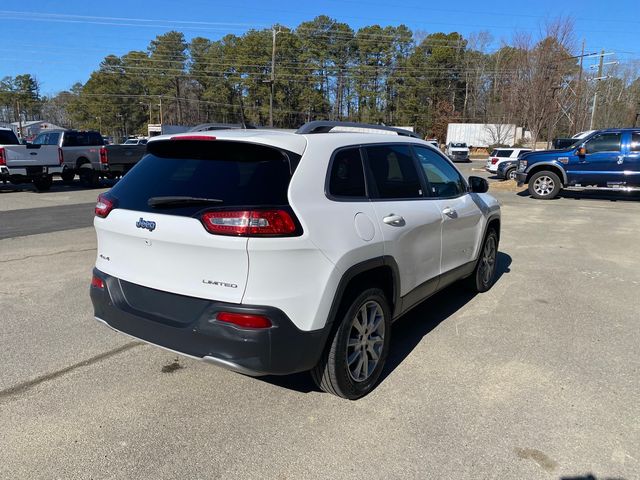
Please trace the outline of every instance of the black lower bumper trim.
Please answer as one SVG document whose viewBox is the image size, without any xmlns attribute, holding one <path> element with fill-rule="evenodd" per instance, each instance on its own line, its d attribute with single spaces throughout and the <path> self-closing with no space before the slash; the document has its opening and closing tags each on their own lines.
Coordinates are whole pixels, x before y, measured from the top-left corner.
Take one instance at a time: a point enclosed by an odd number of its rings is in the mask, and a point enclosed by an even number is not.
<svg viewBox="0 0 640 480">
<path fill-rule="evenodd" d="M 309 370 L 317 363 L 324 347 L 331 325 L 319 330 L 307 332 L 298 329 L 282 311 L 273 307 L 240 305 L 195 298 L 156 290 L 129 283 L 94 269 L 94 274 L 103 280 L 105 288 L 90 287 L 90 293 L 96 318 L 114 329 L 152 344 L 186 355 L 204 360 L 232 370 L 251 375 L 283 375 Z M 222 311 L 257 314 L 266 316 L 272 321 L 272 327 L 264 329 L 244 329 L 215 320 L 216 313 Z"/>
</svg>

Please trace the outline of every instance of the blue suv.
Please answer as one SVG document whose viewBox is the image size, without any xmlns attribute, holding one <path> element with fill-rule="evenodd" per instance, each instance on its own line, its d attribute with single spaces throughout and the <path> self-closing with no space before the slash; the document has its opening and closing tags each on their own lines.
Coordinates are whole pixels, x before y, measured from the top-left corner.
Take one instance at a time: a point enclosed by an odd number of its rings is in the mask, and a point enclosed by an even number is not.
<svg viewBox="0 0 640 480">
<path fill-rule="evenodd" d="M 595 131 L 586 137 L 578 140 L 573 146 L 562 150 L 551 150 L 527 153 L 519 157 L 516 178 L 518 185 L 528 184 L 529 193 L 536 199 L 551 199 L 557 196 L 563 188 L 569 188 L 631 191 L 640 189 L 640 128 L 637 129 L 611 129 Z"/>
</svg>

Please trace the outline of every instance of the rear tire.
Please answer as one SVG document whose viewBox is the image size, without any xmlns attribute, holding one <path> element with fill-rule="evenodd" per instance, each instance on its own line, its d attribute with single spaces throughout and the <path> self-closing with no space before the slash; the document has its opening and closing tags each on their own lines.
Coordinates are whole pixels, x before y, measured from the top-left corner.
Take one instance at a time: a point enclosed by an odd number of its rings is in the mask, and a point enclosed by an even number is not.
<svg viewBox="0 0 640 480">
<path fill-rule="evenodd" d="M 355 400 L 367 394 L 373 390 L 381 374 L 388 355 L 390 341 L 391 319 L 390 309 L 384 293 L 380 288 L 369 288 L 352 300 L 342 318 L 335 320 L 340 322 L 330 338 L 318 364 L 311 371 L 312 378 L 321 390 L 346 399 Z"/>
<path fill-rule="evenodd" d="M 510 167 L 505 173 L 505 180 L 516 180 L 516 173 L 517 175 L 516 167 Z"/>
<path fill-rule="evenodd" d="M 496 231 L 492 228 L 488 232 L 482 245 L 476 265 L 472 275 L 467 278 L 467 285 L 472 292 L 477 293 L 482 293 L 487 291 L 492 287 L 495 282 L 497 268 L 498 236 Z"/>
<path fill-rule="evenodd" d="M 50 175 L 45 175 L 47 176 L 38 177 L 33 179 L 33 183 L 37 191 L 41 192 L 43 191 L 47 191 L 51 188 L 52 184 L 52 176 Z"/>
<path fill-rule="evenodd" d="M 547 200 L 555 198 L 559 193 L 562 188 L 562 184 L 558 175 L 550 171 L 539 171 L 532 175 L 528 183 L 528 189 L 531 196 L 537 199 L 542 199 Z"/>
<path fill-rule="evenodd" d="M 99 178 L 97 173 L 93 169 L 87 168 L 81 168 L 79 173 L 80 181 L 81 185 L 86 188 L 96 188 L 99 184 Z"/>
</svg>

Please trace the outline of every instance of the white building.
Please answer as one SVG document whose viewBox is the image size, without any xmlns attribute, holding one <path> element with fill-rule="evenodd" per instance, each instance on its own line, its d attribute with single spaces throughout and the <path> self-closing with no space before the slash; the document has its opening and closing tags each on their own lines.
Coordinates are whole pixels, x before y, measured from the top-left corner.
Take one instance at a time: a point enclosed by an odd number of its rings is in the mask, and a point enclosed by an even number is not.
<svg viewBox="0 0 640 480">
<path fill-rule="evenodd" d="M 54 124 L 39 120 L 34 121 L 16 122 L 11 123 L 11 127 L 16 133 L 19 137 L 24 138 L 31 139 L 36 136 L 43 131 L 52 130 L 65 130 L 64 128 Z M 22 128 L 22 131 L 20 131 L 20 124 Z"/>
</svg>

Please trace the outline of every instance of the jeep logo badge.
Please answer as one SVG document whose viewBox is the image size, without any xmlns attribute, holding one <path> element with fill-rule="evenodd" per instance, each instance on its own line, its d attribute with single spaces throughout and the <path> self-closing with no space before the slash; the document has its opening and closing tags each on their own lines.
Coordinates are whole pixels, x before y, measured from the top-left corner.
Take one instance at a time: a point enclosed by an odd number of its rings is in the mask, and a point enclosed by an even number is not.
<svg viewBox="0 0 640 480">
<path fill-rule="evenodd" d="M 145 220 L 141 217 L 136 223 L 136 227 L 138 228 L 150 230 L 148 231 L 152 232 L 156 227 L 156 222 L 152 221 L 149 221 Z"/>
</svg>

